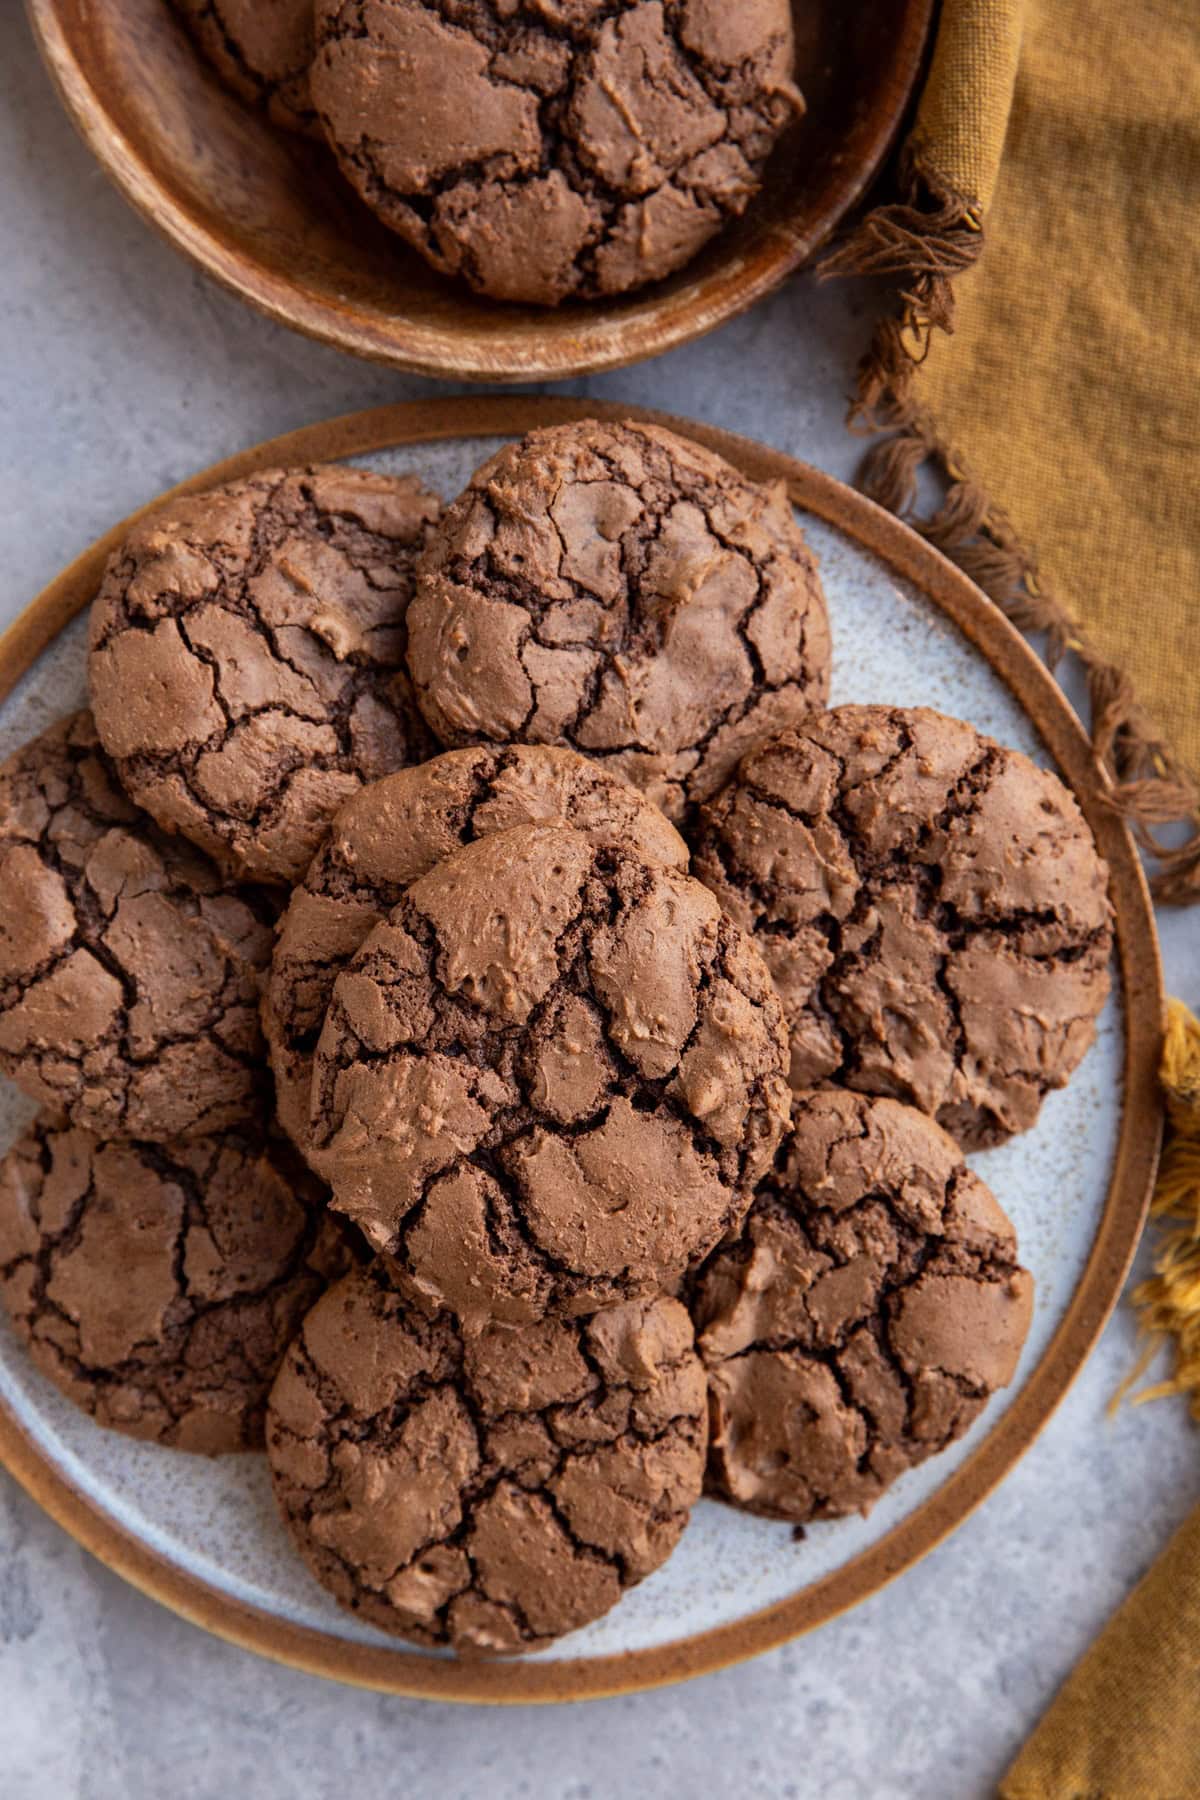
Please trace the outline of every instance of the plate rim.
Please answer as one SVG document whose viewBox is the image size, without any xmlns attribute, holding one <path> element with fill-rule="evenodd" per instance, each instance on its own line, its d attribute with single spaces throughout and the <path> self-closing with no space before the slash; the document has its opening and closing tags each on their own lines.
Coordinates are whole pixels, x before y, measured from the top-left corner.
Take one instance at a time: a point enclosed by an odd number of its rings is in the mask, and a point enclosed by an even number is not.
<svg viewBox="0 0 1200 1800">
<path fill-rule="evenodd" d="M 124 1528 L 42 1450 L 0 1398 L 0 1461 L 71 1537 L 135 1587 L 216 1636 L 312 1674 L 400 1695 L 472 1703 L 548 1703 L 617 1696 L 710 1673 L 781 1645 L 858 1604 L 930 1552 L 979 1505 L 1033 1443 L 1080 1371 L 1118 1298 L 1141 1234 L 1156 1174 L 1162 1126 L 1155 1074 L 1166 1014 L 1156 929 L 1146 879 L 1130 834 L 1111 801 L 1109 781 L 1076 714 L 1046 665 L 997 608 L 953 565 L 903 523 L 833 477 L 763 443 L 638 405 L 561 397 L 468 395 L 388 404 L 294 430 L 216 463 L 154 499 L 102 535 L 38 595 L 0 638 L 0 703 L 93 595 L 107 554 L 135 522 L 177 497 L 275 465 L 327 461 L 448 439 L 518 435 L 532 428 L 589 418 L 642 420 L 663 425 L 715 450 L 757 480 L 784 481 L 793 503 L 838 529 L 910 582 L 960 630 L 1008 687 L 1072 788 L 1110 866 L 1125 1033 L 1122 1119 L 1103 1211 L 1085 1267 L 1051 1341 L 999 1420 L 940 1487 L 874 1544 L 819 1580 L 745 1618 L 652 1648 L 563 1661 L 463 1661 L 353 1642 L 316 1627 L 296 1624 L 211 1587 Z"/>
<path fill-rule="evenodd" d="M 897 0 L 893 73 L 861 158 L 837 163 L 822 206 L 806 224 L 781 220 L 770 233 L 770 250 L 748 268 L 745 256 L 730 258 L 703 283 L 690 282 L 665 302 L 652 285 L 634 298 L 632 314 L 590 303 L 586 317 L 548 312 L 545 332 L 525 338 L 478 329 L 451 331 L 407 319 L 402 311 L 380 316 L 337 302 L 270 268 L 190 210 L 123 133 L 83 69 L 61 15 L 61 0 L 24 0 L 31 29 L 58 100 L 103 172 L 145 221 L 179 253 L 256 311 L 313 340 L 409 373 L 481 382 L 560 380 L 634 364 L 687 344 L 740 315 L 776 289 L 823 245 L 862 198 L 883 167 L 910 110 L 933 36 L 935 0 Z"/>
</svg>

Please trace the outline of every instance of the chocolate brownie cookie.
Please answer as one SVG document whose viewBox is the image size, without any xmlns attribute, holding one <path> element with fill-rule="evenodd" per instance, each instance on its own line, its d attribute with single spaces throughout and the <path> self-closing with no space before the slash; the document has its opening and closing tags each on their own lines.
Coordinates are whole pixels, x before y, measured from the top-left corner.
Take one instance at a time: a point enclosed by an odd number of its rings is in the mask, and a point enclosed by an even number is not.
<svg viewBox="0 0 1200 1800">
<path fill-rule="evenodd" d="M 312 91 L 326 133 L 344 172 L 371 208 L 436 267 L 499 299 L 554 305 L 566 297 L 616 294 L 660 277 L 684 264 L 758 189 L 763 166 L 782 128 L 803 105 L 793 83 L 792 11 L 788 0 L 624 0 L 616 5 L 584 0 L 319 0 Z"/>
<path fill-rule="evenodd" d="M 322 137 L 309 86 L 309 69 L 314 51 L 313 0 L 171 0 L 172 8 L 182 17 L 196 42 L 227 86 L 243 100 L 266 111 L 273 123 L 291 131 Z"/>
<path fill-rule="evenodd" d="M 86 712 L 63 720 L 10 757 L 0 772 L 0 1067 L 31 1097 L 101 1135 L 166 1139 L 207 1134 L 257 1118 L 269 1083 L 258 1015 L 260 983 L 271 945 L 270 911 L 253 891 L 232 889 L 198 850 L 158 833 L 121 790 Z"/>
<path fill-rule="evenodd" d="M 685 1309 L 662 1297 L 617 1307 L 586 1323 L 556 1321 L 464 1339 L 445 1312 L 431 1318 L 407 1307 L 376 1270 L 354 1273 L 318 1302 L 289 1351 L 271 1395 L 266 1438 L 276 1494 L 286 1525 L 314 1575 L 344 1606 L 385 1631 L 470 1654 L 531 1651 L 601 1615 L 669 1556 L 701 1491 L 705 1450 L 704 1381 Z"/>
<path fill-rule="evenodd" d="M 261 1446 L 267 1395 L 288 1342 L 327 1283 L 351 1266 L 340 1228 L 325 1211 L 322 1189 L 288 1149 L 232 1133 L 173 1144 L 107 1141 L 42 1115 L 0 1164 L 0 1294 L 36 1365 L 72 1400 L 106 1427 L 187 1450 L 215 1453 Z"/>
<path fill-rule="evenodd" d="M 898 1102 L 831 1090 L 801 1097 L 779 1167 L 762 1187 L 737 1243 L 718 1252 L 702 1272 L 692 1300 L 699 1346 L 708 1369 L 711 1431 L 710 1478 L 719 1493 L 748 1510 L 802 1522 L 867 1509 L 898 1475 L 958 1439 L 996 1390 L 1011 1381 L 1030 1322 L 1034 1282 L 1018 1262 L 1014 1229 L 986 1186 L 967 1169 L 954 1142 L 930 1118 Z"/>
<path fill-rule="evenodd" d="M 425 1302 L 452 1309 L 469 1331 L 495 1320 L 520 1325 L 552 1313 L 578 1314 L 668 1288 L 741 1221 L 756 1183 L 770 1164 L 789 1115 L 783 1019 L 761 960 L 698 882 L 623 850 L 598 847 L 576 830 L 535 824 L 499 833 L 453 853 L 414 884 L 337 979 L 314 1063 L 311 1160 L 334 1188 L 334 1200 Z"/>
<path fill-rule="evenodd" d="M 239 878 L 290 883 L 303 873 L 338 806 L 362 784 L 427 755 L 430 747 L 402 668 L 414 561 L 439 503 L 417 483 L 341 466 L 264 472 L 205 494 L 185 497 L 135 528 L 111 560 L 92 612 L 89 676 L 97 729 L 129 793 L 166 829 L 183 833 Z"/>
<path fill-rule="evenodd" d="M 285 1130 L 302 1150 L 307 1146 L 313 1053 L 337 974 L 411 883 L 452 851 L 469 842 L 527 822 L 565 823 L 599 843 L 622 844 L 655 863 L 687 869 L 688 848 L 660 812 L 628 783 L 570 750 L 547 746 L 456 750 L 388 777 L 354 795 L 338 813 L 325 842 L 290 901 L 279 928 L 263 1009 L 263 1021 L 276 1081 L 277 1114 Z"/>
<path fill-rule="evenodd" d="M 1057 777 L 957 721 L 925 709 L 847 706 L 811 720 L 750 752 L 725 790 L 705 810 L 694 842 L 696 870 L 739 926 L 754 933 L 782 997 L 791 1035 L 791 1078 L 797 1092 L 827 1080 L 909 1101 L 934 1116 L 966 1146 L 990 1145 L 1033 1124 L 1046 1091 L 1063 1085 L 1091 1043 L 1108 990 L 1111 923 L 1106 866 L 1072 797 Z"/>
<path fill-rule="evenodd" d="M 750 743 L 824 705 L 829 679 L 830 643 L 825 602 L 816 566 L 782 487 L 755 485 L 714 454 L 651 425 L 587 421 L 532 433 L 491 458 L 445 514 L 419 564 L 416 595 L 409 614 L 409 662 L 421 706 L 438 737 L 450 745 L 482 740 L 568 743 L 636 782 L 676 821 L 721 784 Z"/>
</svg>

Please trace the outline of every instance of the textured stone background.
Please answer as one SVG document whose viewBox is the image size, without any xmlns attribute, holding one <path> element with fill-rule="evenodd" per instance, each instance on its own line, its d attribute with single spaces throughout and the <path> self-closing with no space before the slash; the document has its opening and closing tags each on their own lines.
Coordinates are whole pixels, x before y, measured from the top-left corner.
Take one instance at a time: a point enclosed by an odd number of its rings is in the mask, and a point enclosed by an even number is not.
<svg viewBox="0 0 1200 1800">
<path fill-rule="evenodd" d="M 89 1558 L 0 1473 L 0 1794 L 7 1800 L 141 1800 L 399 1795 L 580 1800 L 619 1795 L 820 1796 L 822 1800 L 965 1800 L 986 1794 L 1082 1649 L 1190 1507 L 1200 1485 L 1200 1447 L 1182 1407 L 1169 1403 L 1105 1417 L 1106 1402 L 1134 1355 L 1133 1322 L 1123 1308 L 1046 1434 L 983 1509 L 921 1566 L 843 1620 L 756 1662 L 675 1690 L 571 1708 L 509 1711 L 448 1707 L 359 1693 L 275 1667 L 202 1634 L 136 1593 Z M 109 187 L 60 112 L 14 0 L 0 10 L 0 625 L 114 519 L 185 475 L 256 440 L 346 409 L 437 391 L 435 385 L 356 363 L 263 321 L 204 280 L 153 235 Z M 857 452 L 841 425 L 845 393 L 871 317 L 871 292 L 802 281 L 701 345 L 566 391 L 625 397 L 691 414 L 758 436 L 848 478 Z M 1200 935 L 1194 917 L 1163 920 L 1168 979 L 1175 990 L 1200 999 Z"/>
</svg>

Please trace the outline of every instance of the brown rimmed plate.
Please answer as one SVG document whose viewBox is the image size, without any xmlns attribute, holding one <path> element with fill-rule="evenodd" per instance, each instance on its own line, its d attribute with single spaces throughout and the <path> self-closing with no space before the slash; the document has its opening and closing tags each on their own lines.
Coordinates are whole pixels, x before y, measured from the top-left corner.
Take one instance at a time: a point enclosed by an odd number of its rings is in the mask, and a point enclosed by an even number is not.
<svg viewBox="0 0 1200 1800">
<path fill-rule="evenodd" d="M 674 1558 L 603 1620 L 537 1658 L 479 1664 L 419 1653 L 361 1627 L 327 1600 L 291 1554 L 272 1509 L 262 1458 L 195 1459 L 100 1432 L 37 1377 L 6 1331 L 0 1331 L 0 1458 L 58 1522 L 113 1569 L 196 1623 L 245 1646 L 317 1673 L 392 1691 L 460 1701 L 562 1701 L 679 1681 L 769 1649 L 856 1604 L 924 1555 L 971 1512 L 1028 1448 L 1079 1371 L 1120 1290 L 1142 1226 L 1157 1161 L 1160 1119 L 1154 1079 L 1164 1011 L 1153 915 L 1132 841 L 1109 805 L 1085 735 L 1058 687 L 1029 647 L 961 574 L 897 521 L 827 476 L 764 446 L 685 422 L 665 420 L 723 453 L 755 477 L 785 481 L 821 557 L 835 630 L 835 697 L 941 705 L 1018 747 L 1050 757 L 1075 791 L 1110 865 L 1117 922 L 1116 991 L 1094 1047 L 1067 1091 L 1050 1097 L 1036 1130 L 973 1161 L 1013 1215 L 1039 1289 L 1033 1329 L 1016 1381 L 958 1446 L 902 1480 L 868 1518 L 812 1528 L 800 1544 L 782 1527 L 703 1501 Z M 627 408 L 551 399 L 470 398 L 384 408 L 306 428 L 228 460 L 183 485 L 197 489 L 268 464 L 354 457 L 387 468 L 419 468 L 450 493 L 499 437 L 586 414 L 652 416 Z M 105 555 L 129 524 L 126 520 L 84 554 L 31 605 L 0 644 L 0 750 L 6 750 L 82 697 L 82 622 L 70 624 L 93 596 Z M 9 1134 L 24 1112 L 10 1094 L 3 1103 Z"/>
<path fill-rule="evenodd" d="M 799 75 L 809 112 L 776 148 L 764 188 L 747 214 L 675 276 L 627 298 L 550 310 L 491 303 L 432 272 L 358 202 L 323 149 L 277 131 L 221 87 L 162 0 L 26 0 L 33 28 L 64 105 L 93 153 L 127 198 L 180 250 L 246 301 L 282 323 L 356 354 L 416 372 L 485 381 L 554 379 L 631 363 L 694 339 L 751 306 L 811 256 L 864 193 L 896 135 L 919 74 L 934 0 L 815 0 L 796 7 Z"/>
</svg>

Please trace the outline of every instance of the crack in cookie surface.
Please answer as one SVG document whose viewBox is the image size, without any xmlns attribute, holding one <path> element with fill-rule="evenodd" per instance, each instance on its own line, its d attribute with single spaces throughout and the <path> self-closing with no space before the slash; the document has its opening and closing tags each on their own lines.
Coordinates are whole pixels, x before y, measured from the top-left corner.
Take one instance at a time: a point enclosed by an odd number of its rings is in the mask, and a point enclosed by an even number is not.
<svg viewBox="0 0 1200 1800">
<path fill-rule="evenodd" d="M 527 0 L 318 0 L 311 87 L 326 135 L 344 172 L 370 207 L 433 265 L 495 298 L 544 304 L 625 291 L 677 269 L 752 199 L 774 141 L 802 104 L 795 88 L 791 8 L 786 0 L 742 0 L 733 8 L 704 0 L 616 0 L 576 5 Z"/>
<path fill-rule="evenodd" d="M 212 1454 L 261 1446 L 268 1390 L 295 1329 L 327 1284 L 351 1266 L 343 1230 L 326 1212 L 324 1191 L 283 1144 L 266 1146 L 236 1132 L 169 1145 L 105 1140 L 41 1115 L 0 1164 L 0 1294 L 35 1363 L 68 1397 L 103 1425 L 131 1436 Z"/>
<path fill-rule="evenodd" d="M 632 785 L 568 749 L 546 746 L 479 747 L 449 753 L 376 782 L 354 797 L 337 813 L 328 837 L 292 897 L 279 926 L 263 1008 L 264 1027 L 275 1075 L 277 1114 L 286 1131 L 303 1151 L 308 1142 L 313 1055 L 337 974 L 402 897 L 406 887 L 457 848 L 501 830 L 532 822 L 563 823 L 600 843 L 619 844 L 665 866 L 687 868 L 688 848 L 660 812 Z"/>
<path fill-rule="evenodd" d="M 782 1015 L 760 958 L 697 882 L 566 828 L 527 825 L 495 834 L 454 853 L 416 882 L 338 977 L 314 1061 L 311 1159 L 334 1190 L 334 1203 L 356 1222 L 412 1291 L 433 1305 L 449 1306 L 471 1331 L 493 1318 L 515 1324 L 562 1312 L 578 1314 L 668 1287 L 738 1223 L 779 1142 L 789 1110 Z"/>
<path fill-rule="evenodd" d="M 523 741 L 568 744 L 639 785 L 677 823 L 720 786 L 749 745 L 823 705 L 828 689 L 830 646 L 826 606 L 817 568 L 783 490 L 750 483 L 718 457 L 655 426 L 590 422 L 534 432 L 494 455 L 445 514 L 419 564 L 416 593 L 409 615 L 409 665 L 419 701 L 434 732 L 446 743 Z"/>
<path fill-rule="evenodd" d="M 89 676 L 97 727 L 129 793 L 164 827 L 188 837 L 240 878 L 284 883 L 299 879 L 338 807 L 361 785 L 427 755 L 431 745 L 404 670 L 405 626 L 414 566 L 439 503 L 414 480 L 333 466 L 269 472 L 179 501 L 134 529 L 111 560 L 92 610 Z"/>
<path fill-rule="evenodd" d="M 467 1339 L 445 1312 L 430 1316 L 404 1302 L 378 1267 L 353 1273 L 318 1303 L 289 1351 L 271 1396 L 267 1441 L 275 1492 L 286 1523 L 310 1569 L 344 1606 L 383 1630 L 473 1655 L 531 1651 L 599 1616 L 669 1556 L 701 1491 L 706 1434 L 704 1380 L 685 1308 L 658 1297 L 617 1307 L 586 1323 L 549 1320 L 518 1331 L 492 1329 Z"/>
<path fill-rule="evenodd" d="M 100 1134 L 164 1139 L 207 1134 L 260 1116 L 268 1080 L 258 1014 L 260 979 L 270 952 L 272 911 L 264 895 L 232 887 L 200 852 L 157 831 L 122 792 L 88 715 L 83 711 L 64 720 L 18 751 L 0 768 L 0 877 L 7 903 L 0 933 L 0 1065 L 28 1095 Z"/>
<path fill-rule="evenodd" d="M 1091 1043 L 1108 991 L 1112 930 L 1106 868 L 1074 800 L 1057 777 L 960 722 L 924 709 L 850 706 L 815 717 L 749 752 L 726 787 L 703 810 L 693 842 L 696 872 L 740 926 L 754 935 L 781 994 L 791 1036 L 791 1074 L 797 1092 L 827 1080 L 905 1100 L 932 1114 L 966 1146 L 990 1145 L 1033 1124 L 1046 1091 L 1063 1086 Z"/>
<path fill-rule="evenodd" d="M 228 87 L 243 100 L 264 110 L 274 124 L 320 140 L 322 136 L 309 85 L 309 71 L 314 50 L 313 0 L 169 0 L 174 11 L 184 20 L 193 38 Z"/>
<path fill-rule="evenodd" d="M 709 1378 L 711 1484 L 721 1496 L 748 1510 L 801 1523 L 867 1509 L 899 1475 L 959 1438 L 996 1390 L 1011 1381 L 1031 1319 L 1033 1281 L 1018 1262 L 1014 1229 L 986 1186 L 967 1169 L 953 1140 L 925 1115 L 898 1102 L 829 1090 L 797 1098 L 793 1131 L 736 1240 L 710 1258 L 692 1286 L 691 1309 Z"/>
</svg>

